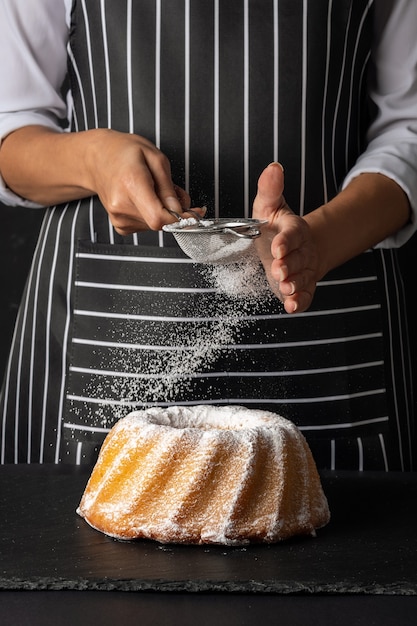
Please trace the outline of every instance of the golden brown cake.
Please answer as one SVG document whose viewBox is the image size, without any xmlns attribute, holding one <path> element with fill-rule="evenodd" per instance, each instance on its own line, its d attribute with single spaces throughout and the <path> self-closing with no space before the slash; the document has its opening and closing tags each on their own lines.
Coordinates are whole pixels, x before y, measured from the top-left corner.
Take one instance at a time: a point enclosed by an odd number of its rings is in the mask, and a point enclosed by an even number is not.
<svg viewBox="0 0 417 626">
<path fill-rule="evenodd" d="M 298 534 L 312 534 L 329 521 L 329 510 L 313 457 L 303 436 L 294 424 L 274 413 L 237 406 L 216 406 L 201 405 L 192 407 L 176 406 L 135 411 L 119 421 L 108 434 L 77 511 L 94 528 L 117 539 L 149 538 L 163 543 L 242 544 L 253 542 L 276 542 Z"/>
</svg>

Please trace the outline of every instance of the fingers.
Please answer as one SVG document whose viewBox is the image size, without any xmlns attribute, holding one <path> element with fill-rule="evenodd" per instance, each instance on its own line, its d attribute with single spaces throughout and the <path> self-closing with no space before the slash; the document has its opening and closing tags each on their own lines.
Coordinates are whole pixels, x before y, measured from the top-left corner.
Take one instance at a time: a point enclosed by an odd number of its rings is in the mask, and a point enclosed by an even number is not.
<svg viewBox="0 0 417 626">
<path fill-rule="evenodd" d="M 125 235 L 147 229 L 160 230 L 164 224 L 172 222 L 176 219 L 166 209 L 182 214 L 191 204 L 189 196 L 186 191 L 175 185 L 172 180 L 169 160 L 156 146 L 146 139 L 137 135 L 108 130 L 98 129 L 89 133 L 92 139 L 88 144 L 89 148 L 86 158 L 86 187 L 97 194 L 107 211 L 114 227 L 118 233 Z"/>
<path fill-rule="evenodd" d="M 313 283 L 306 284 L 303 274 L 289 276 L 285 278 L 274 268 L 275 261 L 273 261 L 269 267 L 264 266 L 266 274 L 271 290 L 283 304 L 287 313 L 301 312 L 310 306 L 315 288 Z"/>
<path fill-rule="evenodd" d="M 269 223 L 256 243 L 259 256 L 263 264 L 272 291 L 282 302 L 287 313 L 299 312 L 309 307 L 311 303 L 315 288 L 314 281 L 310 282 L 309 278 L 311 274 L 308 270 L 310 247 L 308 239 L 307 227 L 303 220 L 292 212 L 287 205 L 283 195 L 284 187 L 284 172 L 282 166 L 278 163 L 271 163 L 262 173 L 258 181 L 258 191 L 254 203 L 253 216 L 262 219 L 268 219 Z"/>
<path fill-rule="evenodd" d="M 273 162 L 266 168 L 262 172 L 258 180 L 258 186 L 257 193 L 253 205 L 253 216 L 259 219 L 270 219 L 275 213 L 279 209 L 285 205 L 285 201 L 283 197 L 284 185 L 284 171 L 281 163 Z"/>
<path fill-rule="evenodd" d="M 289 297 L 282 296 L 281 300 L 283 304 L 285 310 L 288 314 L 299 313 L 307 310 L 311 305 L 313 298 L 313 294 L 309 292 L 305 291 L 301 291 Z"/>
<path fill-rule="evenodd" d="M 308 270 L 304 270 L 298 274 L 294 274 L 283 280 L 276 281 L 278 298 L 284 303 L 284 308 L 288 313 L 301 312 L 305 310 L 311 305 L 316 287 L 316 283 L 312 272 Z"/>
<path fill-rule="evenodd" d="M 148 206 L 151 209 L 142 208 L 140 204 L 140 200 L 136 200 L 136 204 L 143 213 L 147 215 L 147 223 L 148 227 L 154 230 L 160 230 L 163 225 L 175 221 L 177 215 L 187 217 L 197 214 L 203 217 L 206 212 L 206 207 L 195 207 L 192 209 L 193 213 L 186 213 L 191 207 L 191 200 L 189 194 L 183 189 L 173 183 L 171 176 L 171 169 L 169 161 L 162 152 L 151 145 L 146 153 L 146 164 L 152 177 L 153 187 L 148 186 Z"/>
<path fill-rule="evenodd" d="M 147 217 L 147 223 L 150 228 L 154 230 L 159 230 L 163 224 L 172 222 L 176 218 L 171 214 L 167 214 L 166 208 L 176 214 L 181 214 L 185 208 L 190 206 L 190 199 L 187 193 L 174 184 L 172 180 L 170 163 L 167 157 L 158 149 L 155 146 L 151 145 L 144 149 L 145 166 L 147 166 L 151 181 L 147 188 L 147 207 L 142 207 L 140 196 L 135 196 L 135 203 L 139 208 Z"/>
<path fill-rule="evenodd" d="M 183 211 L 185 211 L 190 208 L 191 203 L 189 194 L 183 189 L 180 187 L 174 184 L 174 188 L 176 196 L 178 199 Z"/>
<path fill-rule="evenodd" d="M 266 275 L 273 293 L 283 302 L 284 308 L 287 313 L 303 312 L 311 305 L 316 287 L 318 253 L 309 226 L 303 218 L 293 213 L 287 205 L 283 194 L 284 188 L 284 174 L 282 166 L 278 163 L 272 163 L 262 172 L 258 182 L 258 191 L 254 203 L 253 216 L 262 219 L 268 219 L 269 223 L 256 243 L 259 256 L 264 266 Z"/>
<path fill-rule="evenodd" d="M 304 234 L 300 239 L 299 247 L 284 256 L 280 255 L 281 246 L 277 247 L 278 253 L 278 258 L 274 258 L 271 263 L 270 270 L 270 274 L 277 287 L 280 299 L 284 302 L 287 312 L 303 311 L 307 309 L 311 304 L 316 289 L 316 285 L 318 277 L 317 268 L 317 252 L 313 243 L 309 236 L 308 227 Z M 303 227 L 302 218 L 298 218 L 300 226 Z"/>
</svg>

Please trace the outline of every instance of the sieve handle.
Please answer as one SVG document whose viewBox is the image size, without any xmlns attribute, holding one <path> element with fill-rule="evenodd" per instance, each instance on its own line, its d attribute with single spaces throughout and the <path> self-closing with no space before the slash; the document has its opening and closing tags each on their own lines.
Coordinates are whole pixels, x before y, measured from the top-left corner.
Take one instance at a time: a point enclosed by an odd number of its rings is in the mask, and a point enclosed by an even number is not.
<svg viewBox="0 0 417 626">
<path fill-rule="evenodd" d="M 261 234 L 260 230 L 256 229 L 250 229 L 250 232 L 246 231 L 247 232 L 241 232 L 232 228 L 227 228 L 227 227 L 222 229 L 222 232 L 227 233 L 233 234 L 237 237 L 251 239 L 259 237 Z"/>
</svg>

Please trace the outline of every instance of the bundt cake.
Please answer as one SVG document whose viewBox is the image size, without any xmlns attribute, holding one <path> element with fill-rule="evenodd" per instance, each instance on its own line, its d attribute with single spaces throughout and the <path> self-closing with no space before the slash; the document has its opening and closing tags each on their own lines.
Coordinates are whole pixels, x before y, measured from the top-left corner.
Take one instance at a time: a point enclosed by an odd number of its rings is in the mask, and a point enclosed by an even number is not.
<svg viewBox="0 0 417 626">
<path fill-rule="evenodd" d="M 239 406 L 199 406 L 187 407 L 151 408 L 131 413 L 119 421 L 107 435 L 77 511 L 94 528 L 117 539 L 149 538 L 164 543 L 207 543 L 236 545 L 252 542 L 276 542 L 298 534 L 315 534 L 315 530 L 329 521 L 329 510 L 313 457 L 303 436 L 293 423 L 271 412 L 252 410 Z"/>
</svg>

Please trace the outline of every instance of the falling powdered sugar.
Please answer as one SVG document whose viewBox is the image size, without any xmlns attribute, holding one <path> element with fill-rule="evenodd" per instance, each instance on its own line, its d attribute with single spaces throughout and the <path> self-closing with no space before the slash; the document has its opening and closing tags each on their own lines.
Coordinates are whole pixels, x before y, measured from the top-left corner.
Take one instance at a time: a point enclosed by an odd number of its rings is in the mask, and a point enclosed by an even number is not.
<svg viewBox="0 0 417 626">
<path fill-rule="evenodd" d="M 86 379 L 85 397 L 95 398 L 94 404 L 86 403 L 82 410 L 85 423 L 94 423 L 101 428 L 109 430 L 116 421 L 132 410 L 155 405 L 164 405 L 192 402 L 198 397 L 208 399 L 214 396 L 210 381 L 216 378 L 216 369 L 228 367 L 228 354 L 231 346 L 238 344 L 241 333 L 274 297 L 269 288 L 263 268 L 257 256 L 254 252 L 237 263 L 225 265 L 199 265 L 198 270 L 206 287 L 192 299 L 184 317 L 184 302 L 172 304 L 172 322 L 161 322 L 159 314 L 160 300 L 154 302 L 155 315 L 145 322 L 135 316 L 127 317 L 122 326 L 115 321 L 113 334 L 115 339 L 113 346 L 102 351 L 102 370 Z M 136 301 L 129 306 L 136 309 L 140 303 Z M 124 293 L 123 298 L 128 299 L 129 295 Z"/>
<path fill-rule="evenodd" d="M 269 287 L 263 268 L 256 253 L 252 252 L 243 259 L 236 263 L 225 265 L 208 265 L 206 269 L 206 275 L 208 280 L 212 282 L 219 292 L 227 296 L 241 300 L 241 305 L 257 303 L 265 302 L 272 298 L 272 294 Z"/>
</svg>

